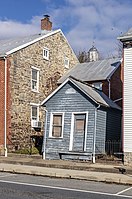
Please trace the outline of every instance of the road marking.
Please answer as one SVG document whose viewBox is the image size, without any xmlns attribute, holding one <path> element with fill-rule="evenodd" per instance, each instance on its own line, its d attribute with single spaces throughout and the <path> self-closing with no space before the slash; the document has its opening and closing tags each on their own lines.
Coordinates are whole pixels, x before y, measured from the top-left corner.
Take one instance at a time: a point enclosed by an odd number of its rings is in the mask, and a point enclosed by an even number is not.
<svg viewBox="0 0 132 199">
<path fill-rule="evenodd" d="M 130 187 L 128 188 L 123 190 L 115 194 L 117 195 L 121 194 L 131 189 L 132 189 L 132 187 Z"/>
<path fill-rule="evenodd" d="M 0 175 L 0 179 L 1 177 L 5 177 L 14 176 L 18 174 L 8 174 L 6 175 Z"/>
<path fill-rule="evenodd" d="M 81 192 L 95 194 L 103 195 L 114 196 L 121 197 L 132 198 L 132 196 L 120 195 L 109 193 L 100 192 L 92 191 L 78 189 L 74 189 L 61 187 L 50 186 L 44 185 L 33 184 L 20 182 L 10 181 L 0 180 L 0 182 L 5 183 L 14 184 L 21 185 L 30 186 L 39 187 L 53 189 L 63 190 L 70 191 Z"/>
</svg>

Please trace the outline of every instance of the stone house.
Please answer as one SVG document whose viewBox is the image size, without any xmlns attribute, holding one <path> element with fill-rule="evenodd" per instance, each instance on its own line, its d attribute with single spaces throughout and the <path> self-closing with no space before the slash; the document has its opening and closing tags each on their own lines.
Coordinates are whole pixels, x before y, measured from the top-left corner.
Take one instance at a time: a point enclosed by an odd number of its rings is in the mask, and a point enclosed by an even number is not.
<svg viewBox="0 0 132 199">
<path fill-rule="evenodd" d="M 122 60 L 119 58 L 110 58 L 112 59 L 107 59 L 95 61 L 87 62 L 83 63 L 79 63 L 68 71 L 59 79 L 58 84 L 61 84 L 67 77 L 71 76 L 75 78 L 79 79 L 84 82 L 91 84 L 92 86 L 97 88 L 103 91 L 106 95 L 120 106 L 122 107 Z"/>
<path fill-rule="evenodd" d="M 49 19 L 49 16 L 45 16 L 45 18 L 41 20 L 41 33 L 39 34 L 24 37 L 5 40 L 0 40 L 0 95 L 1 99 L 0 106 L 0 147 L 1 155 L 5 150 L 5 156 L 7 156 L 7 148 L 11 151 L 31 146 L 32 141 L 34 141 L 33 136 L 40 137 L 42 136 L 43 128 L 44 114 L 39 106 L 41 101 L 51 93 L 57 86 L 56 82 L 64 73 L 74 65 L 78 64 L 78 60 L 67 40 L 63 33 L 60 29 L 56 30 L 52 30 L 52 23 Z"/>
<path fill-rule="evenodd" d="M 95 156 L 102 154 L 107 154 L 108 150 L 106 146 L 107 141 L 116 141 L 121 139 L 121 117 L 122 115 L 121 108 L 104 94 L 103 92 L 98 89 L 94 88 L 88 84 L 76 79 L 72 77 L 69 77 L 43 101 L 42 104 L 45 108 L 46 113 L 45 124 L 44 140 L 43 145 L 43 158 L 46 159 L 78 159 L 90 160 L 92 159 L 95 164 Z"/>
<path fill-rule="evenodd" d="M 123 43 L 123 145 L 124 159 L 124 163 L 132 165 L 132 28 L 122 35 L 117 38 Z"/>
</svg>

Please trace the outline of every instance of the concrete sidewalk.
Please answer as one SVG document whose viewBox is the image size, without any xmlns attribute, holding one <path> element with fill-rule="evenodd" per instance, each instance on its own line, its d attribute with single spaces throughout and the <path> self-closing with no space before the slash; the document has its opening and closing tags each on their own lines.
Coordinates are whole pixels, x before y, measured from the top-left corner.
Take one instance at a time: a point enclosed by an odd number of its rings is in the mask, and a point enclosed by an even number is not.
<svg viewBox="0 0 132 199">
<path fill-rule="evenodd" d="M 121 163 L 112 164 L 100 163 L 93 164 L 90 162 L 71 161 L 67 160 L 68 161 L 60 160 L 44 160 L 39 156 L 11 155 L 10 153 L 9 157 L 5 157 L 1 156 L 0 159 L 0 171 L 7 172 L 19 173 L 24 174 L 38 175 L 52 177 L 67 178 L 74 179 L 87 180 L 105 182 L 112 183 L 127 184 L 132 185 L 132 167 L 125 166 Z M 119 172 L 119 168 L 123 168 L 127 171 L 123 174 Z"/>
</svg>

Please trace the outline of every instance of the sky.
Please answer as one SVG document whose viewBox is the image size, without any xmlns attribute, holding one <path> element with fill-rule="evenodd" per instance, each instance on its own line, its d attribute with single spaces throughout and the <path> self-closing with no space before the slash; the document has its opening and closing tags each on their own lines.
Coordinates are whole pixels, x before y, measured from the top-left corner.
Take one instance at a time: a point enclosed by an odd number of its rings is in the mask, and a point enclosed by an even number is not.
<svg viewBox="0 0 132 199">
<path fill-rule="evenodd" d="M 53 30 L 61 29 L 73 49 L 77 54 L 82 51 L 88 51 L 94 44 L 99 52 L 102 58 L 107 58 L 113 56 L 118 56 L 118 42 L 117 37 L 126 32 L 132 27 L 132 0 L 0 0 L 0 40 L 9 38 L 22 36 L 39 33 L 41 32 L 40 27 L 40 22 L 44 14 L 48 14 L 53 24 Z"/>
</svg>

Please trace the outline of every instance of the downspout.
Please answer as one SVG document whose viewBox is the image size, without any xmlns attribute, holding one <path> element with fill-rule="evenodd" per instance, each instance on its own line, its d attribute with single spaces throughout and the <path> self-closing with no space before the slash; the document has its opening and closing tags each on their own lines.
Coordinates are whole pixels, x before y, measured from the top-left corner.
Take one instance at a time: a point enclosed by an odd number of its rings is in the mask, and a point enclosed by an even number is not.
<svg viewBox="0 0 132 199">
<path fill-rule="evenodd" d="M 4 57 L 5 63 L 5 92 L 4 90 L 5 95 L 4 104 L 4 154 L 6 158 L 7 156 L 7 139 L 6 141 L 7 137 L 7 59 L 8 58 Z"/>
<path fill-rule="evenodd" d="M 45 128 L 44 133 L 43 146 L 43 158 L 45 161 L 46 157 L 46 139 L 47 125 L 47 113 L 48 113 L 46 109 L 45 110 L 45 125 L 43 126 L 45 126 L 44 130 Z"/>
<path fill-rule="evenodd" d="M 99 107 L 95 107 L 95 123 L 94 130 L 93 143 L 93 152 L 92 159 L 92 163 L 95 163 L 95 159 L 96 147 L 96 134 L 97 126 L 96 128 L 97 124 L 97 109 L 101 108 L 100 107 L 100 105 L 97 106 Z"/>
<path fill-rule="evenodd" d="M 107 79 L 109 85 L 107 86 L 109 86 L 109 90 L 108 97 L 111 98 L 111 84 L 110 79 Z"/>
</svg>

